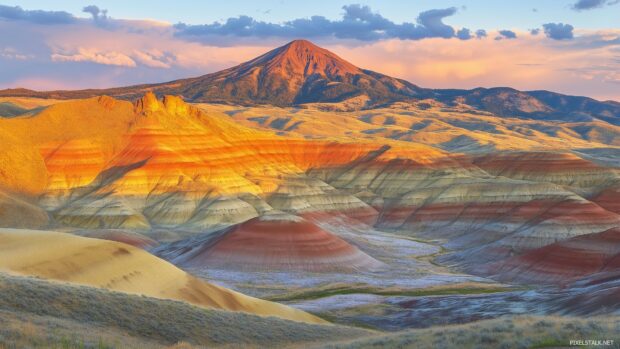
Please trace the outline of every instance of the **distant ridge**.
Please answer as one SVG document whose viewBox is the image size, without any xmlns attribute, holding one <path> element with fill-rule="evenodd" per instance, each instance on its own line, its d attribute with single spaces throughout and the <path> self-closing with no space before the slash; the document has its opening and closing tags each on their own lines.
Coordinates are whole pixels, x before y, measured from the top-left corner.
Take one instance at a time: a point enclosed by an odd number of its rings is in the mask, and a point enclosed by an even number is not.
<svg viewBox="0 0 620 349">
<path fill-rule="evenodd" d="M 501 116 L 521 117 L 539 119 L 559 119 L 571 121 L 581 121 L 596 118 L 618 125 L 620 121 L 620 103 L 612 101 L 601 102 L 587 97 L 569 96 L 547 91 L 534 91 L 524 92 L 505 87 L 493 88 L 478 88 L 471 90 L 449 89 L 425 89 L 406 81 L 357 67 L 333 53 L 306 40 L 296 40 L 266 53 L 252 60 L 222 71 L 197 77 L 156 84 L 148 84 L 99 90 L 93 89 L 70 91 L 55 91 L 41 92 L 18 88 L 1 90 L 0 96 L 55 98 L 60 99 L 85 98 L 103 94 L 125 99 L 137 99 L 149 90 L 159 95 L 178 95 L 191 102 L 237 104 L 242 105 L 268 104 L 278 106 L 287 106 L 319 102 L 324 103 L 350 101 L 354 100 L 357 108 L 370 108 L 401 101 L 407 102 L 429 98 L 450 105 L 463 104 Z"/>
</svg>

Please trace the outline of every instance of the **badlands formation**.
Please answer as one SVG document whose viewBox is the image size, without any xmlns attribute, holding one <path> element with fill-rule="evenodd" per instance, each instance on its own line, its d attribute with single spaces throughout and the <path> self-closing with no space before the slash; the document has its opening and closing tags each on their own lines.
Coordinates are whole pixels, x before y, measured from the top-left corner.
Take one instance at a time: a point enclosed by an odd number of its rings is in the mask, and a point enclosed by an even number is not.
<svg viewBox="0 0 620 349">
<path fill-rule="evenodd" d="M 527 93 L 500 89 L 464 91 L 429 90 L 353 66 L 330 52 L 303 41 L 297 41 L 236 67 L 206 76 L 173 83 L 108 90 L 114 97 L 83 91 L 34 94 L 63 100 L 39 99 L 25 96 L 0 99 L 0 221 L 0 242 L 0 271 L 186 302 L 202 306 L 308 322 L 323 322 L 314 313 L 334 321 L 389 330 L 468 321 L 529 311 L 543 315 L 573 313 L 579 304 L 601 305 L 580 310 L 598 314 L 617 313 L 620 206 L 620 130 L 615 103 L 598 102 L 536 91 Z M 228 288 L 289 303 L 308 312 L 242 295 Z M 563 114 L 567 105 L 577 105 L 574 113 Z M 441 316 L 433 317 L 427 313 L 439 309 Z"/>
<path fill-rule="evenodd" d="M 593 155 L 586 157 L 570 150 L 562 132 L 525 143 L 520 151 L 510 151 L 517 135 L 509 134 L 506 142 L 498 132 L 473 131 L 478 139 L 494 143 L 492 152 L 476 146 L 465 152 L 449 151 L 458 134 L 441 143 L 417 142 L 373 134 L 373 138 L 354 137 L 372 128 L 367 111 L 341 113 L 332 120 L 317 111 L 327 125 L 309 137 L 310 128 L 302 128 L 313 108 L 300 110 L 299 131 L 283 133 L 266 125 L 250 127 L 262 109 L 243 109 L 236 114 L 231 107 L 205 105 L 193 106 L 172 95 L 159 98 L 149 93 L 132 103 L 105 96 L 52 104 L 32 117 L 6 118 L 0 130 L 13 140 L 0 154 L 5 165 L 2 169 L 2 226 L 73 231 L 81 235 L 126 242 L 143 248 L 186 269 L 207 271 L 211 269 L 325 272 L 377 272 L 388 267 L 358 235 L 352 240 L 338 230 L 347 226 L 365 227 L 412 238 L 440 241 L 447 252 L 435 257 L 438 262 L 472 274 L 509 281 L 510 266 L 540 249 L 564 241 L 583 241 L 577 237 L 611 231 L 620 224 L 614 200 L 620 180 L 618 169 Z M 519 280 L 527 282 L 564 275 L 560 265 L 542 264 L 519 271 Z M 391 110 L 402 124 L 405 113 L 397 104 Z M 461 122 L 465 134 L 470 123 L 465 112 Z M 279 109 L 278 113 L 286 113 L 294 120 L 295 110 Z M 497 119 L 504 125 L 517 121 Z"/>
</svg>

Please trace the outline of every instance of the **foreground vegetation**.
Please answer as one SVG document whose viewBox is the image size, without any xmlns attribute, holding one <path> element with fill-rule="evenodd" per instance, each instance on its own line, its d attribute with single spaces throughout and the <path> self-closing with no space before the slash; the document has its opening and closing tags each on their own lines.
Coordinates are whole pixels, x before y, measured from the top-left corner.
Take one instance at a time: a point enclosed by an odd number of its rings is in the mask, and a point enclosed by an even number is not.
<svg viewBox="0 0 620 349">
<path fill-rule="evenodd" d="M 309 342 L 322 342 L 370 335 L 369 331 L 341 326 L 313 325 L 247 314 L 205 309 L 181 302 L 162 300 L 87 287 L 75 286 L 30 278 L 11 276 L 0 273 L 0 348 L 152 348 L 176 345 L 183 347 L 199 346 L 258 347 L 286 347 Z"/>
<path fill-rule="evenodd" d="M 322 345 L 314 348 L 335 349 L 397 348 L 429 348 L 446 349 L 450 348 L 469 349 L 518 349 L 571 347 L 570 340 L 610 340 L 609 345 L 597 346 L 586 346 L 590 348 L 620 348 L 620 317 L 597 317 L 586 319 L 569 317 L 533 316 L 517 316 L 476 322 L 460 325 L 445 326 L 405 331 L 401 332 L 334 344 Z"/>
<path fill-rule="evenodd" d="M 589 319 L 566 317 L 517 316 L 469 323 L 461 325 L 441 326 L 386 334 L 348 327 L 313 325 L 251 315 L 199 308 L 182 302 L 162 300 L 86 287 L 68 285 L 31 278 L 12 276 L 0 273 L 0 348 L 172 348 L 181 349 L 223 347 L 228 348 L 304 348 L 308 347 L 332 349 L 377 348 L 545 348 L 569 346 L 571 340 L 614 340 L 613 344 L 603 348 L 620 348 L 620 317 L 595 317 Z"/>
</svg>

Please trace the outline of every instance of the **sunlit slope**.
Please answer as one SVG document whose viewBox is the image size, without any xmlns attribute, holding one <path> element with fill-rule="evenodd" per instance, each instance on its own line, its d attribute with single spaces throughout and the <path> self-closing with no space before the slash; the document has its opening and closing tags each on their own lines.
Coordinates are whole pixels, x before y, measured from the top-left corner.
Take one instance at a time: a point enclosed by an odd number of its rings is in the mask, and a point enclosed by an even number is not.
<svg viewBox="0 0 620 349">
<path fill-rule="evenodd" d="M 0 269 L 19 274 L 104 288 L 123 292 L 146 295 L 158 298 L 175 299 L 203 306 L 233 311 L 240 311 L 267 316 L 275 316 L 291 320 L 318 323 L 324 322 L 309 314 L 278 304 L 249 297 L 233 291 L 201 281 L 170 264 L 142 250 L 126 244 L 103 240 L 80 237 L 68 234 L 44 231 L 1 229 L 0 234 Z"/>
<path fill-rule="evenodd" d="M 0 120 L 0 130 L 3 134 L 3 145 L 0 154 L 2 160 L 0 184 L 28 194 L 41 194 L 49 187 L 54 187 L 54 182 L 65 182 L 75 186 L 90 183 L 104 167 L 106 163 L 123 143 L 123 136 L 135 120 L 132 103 L 117 101 L 107 97 L 98 97 L 93 99 L 64 102 L 52 105 L 35 116 Z M 70 149 L 72 154 L 67 154 Z"/>
<path fill-rule="evenodd" d="M 235 197 L 239 193 L 264 196 L 270 193 L 288 191 L 285 184 L 292 177 L 302 175 L 310 168 L 347 166 L 358 161 L 379 156 L 386 161 L 398 157 L 404 157 L 423 163 L 432 163 L 433 159 L 447 157 L 441 151 L 421 145 L 383 150 L 382 145 L 370 142 L 309 141 L 299 137 L 279 137 L 270 132 L 254 130 L 237 124 L 225 114 L 200 110 L 185 103 L 178 97 L 166 96 L 160 101 L 151 93 L 132 104 L 104 97 L 60 103 L 49 107 L 34 117 L 0 120 L 0 130 L 11 136 L 11 147 L 0 150 L 0 158 L 5 156 L 0 185 L 25 194 L 41 196 L 41 204 L 61 224 L 81 227 L 148 228 L 153 224 L 164 226 L 191 225 L 194 229 L 213 225 L 207 221 L 218 216 L 227 223 L 237 223 L 259 215 L 251 205 Z M 366 206 L 356 198 L 323 199 L 324 204 L 335 203 L 339 209 L 346 202 L 353 209 Z"/>
</svg>

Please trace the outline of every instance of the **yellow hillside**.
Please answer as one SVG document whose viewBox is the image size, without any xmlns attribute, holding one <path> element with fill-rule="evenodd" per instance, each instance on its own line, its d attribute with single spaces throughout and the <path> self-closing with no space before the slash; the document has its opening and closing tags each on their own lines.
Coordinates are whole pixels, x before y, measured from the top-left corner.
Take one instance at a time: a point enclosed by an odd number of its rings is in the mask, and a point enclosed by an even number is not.
<svg viewBox="0 0 620 349">
<path fill-rule="evenodd" d="M 283 305 L 246 296 L 237 292 L 201 281 L 170 264 L 142 250 L 125 244 L 103 240 L 87 238 L 56 232 L 13 229 L 0 229 L 0 271 L 92 286 L 123 292 L 188 302 L 200 306 L 233 311 L 241 311 L 263 316 L 274 316 L 290 320 L 314 323 L 323 323 L 324 321 L 310 314 Z"/>
</svg>

